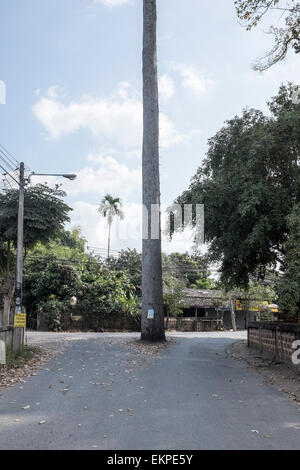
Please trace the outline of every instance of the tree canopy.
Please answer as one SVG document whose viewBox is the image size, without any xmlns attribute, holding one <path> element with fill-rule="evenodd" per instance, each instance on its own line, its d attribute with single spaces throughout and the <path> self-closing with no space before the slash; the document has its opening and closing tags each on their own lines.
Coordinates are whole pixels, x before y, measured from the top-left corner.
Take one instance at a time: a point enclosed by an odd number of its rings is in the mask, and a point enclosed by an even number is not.
<svg viewBox="0 0 300 470">
<path fill-rule="evenodd" d="M 65 223 L 69 221 L 68 213 L 72 210 L 63 200 L 65 193 L 57 186 L 53 189 L 45 185 L 38 185 L 26 188 L 24 199 L 24 245 L 26 249 L 31 247 L 38 242 L 47 242 L 57 234 L 62 228 Z M 0 240 L 5 241 L 11 241 L 16 245 L 17 239 L 19 191 L 11 189 L 0 193 Z"/>
<path fill-rule="evenodd" d="M 284 271 L 283 275 L 280 279 L 278 286 L 279 303 L 280 309 L 284 316 L 297 321 L 299 319 L 300 309 L 300 205 L 298 204 L 293 207 L 292 213 L 288 216 L 287 223 L 289 232 L 289 236 L 285 246 L 285 255 L 283 267 Z"/>
<path fill-rule="evenodd" d="M 299 172 L 300 150 L 300 105 L 294 104 L 292 100 L 294 86 L 290 84 L 280 88 L 278 95 L 269 102 L 270 116 L 266 116 L 259 110 L 245 110 L 241 116 L 226 122 L 224 126 L 209 142 L 209 148 L 205 160 L 193 178 L 189 189 L 178 198 L 176 204 L 205 204 L 205 238 L 210 244 L 210 255 L 213 260 L 221 262 L 221 277 L 228 289 L 234 286 L 246 287 L 249 282 L 249 276 L 263 277 L 268 267 L 282 261 L 288 234 L 287 217 L 296 202 L 300 202 L 300 176 Z"/>
</svg>

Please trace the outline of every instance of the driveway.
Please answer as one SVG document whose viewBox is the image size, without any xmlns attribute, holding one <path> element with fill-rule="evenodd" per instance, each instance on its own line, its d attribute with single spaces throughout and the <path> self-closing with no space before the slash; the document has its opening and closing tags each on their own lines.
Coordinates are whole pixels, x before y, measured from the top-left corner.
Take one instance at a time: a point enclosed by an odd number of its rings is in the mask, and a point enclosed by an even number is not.
<svg viewBox="0 0 300 470">
<path fill-rule="evenodd" d="M 26 382 L 0 392 L 0 449 L 122 449 L 162 449 L 300 449 L 300 415 L 298 406 L 288 401 L 287 397 L 264 383 L 256 372 L 227 357 L 226 348 L 232 342 L 245 336 L 245 332 L 233 333 L 180 333 L 172 335 L 172 341 L 156 356 L 146 354 L 147 350 L 140 350 L 137 341 L 138 335 L 108 334 L 42 334 L 28 333 L 28 339 L 31 343 L 52 342 L 64 348 L 34 376 L 29 377 Z"/>
</svg>

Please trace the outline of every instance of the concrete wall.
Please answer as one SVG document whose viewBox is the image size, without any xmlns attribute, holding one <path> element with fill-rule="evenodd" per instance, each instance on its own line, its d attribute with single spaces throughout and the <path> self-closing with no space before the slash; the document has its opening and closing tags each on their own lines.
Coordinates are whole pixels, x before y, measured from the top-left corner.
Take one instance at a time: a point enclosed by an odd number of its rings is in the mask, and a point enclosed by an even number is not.
<svg viewBox="0 0 300 470">
<path fill-rule="evenodd" d="M 5 343 L 7 347 L 12 347 L 13 341 L 13 327 L 11 326 L 7 326 L 9 327 L 0 327 L 0 340 L 5 342 Z"/>
<path fill-rule="evenodd" d="M 251 322 L 248 326 L 248 346 L 251 348 L 256 349 L 266 356 L 292 364 L 292 355 L 295 351 L 292 346 L 294 341 L 300 340 L 300 325 L 292 323 L 270 322 Z M 296 367 L 300 370 L 300 366 Z"/>
</svg>

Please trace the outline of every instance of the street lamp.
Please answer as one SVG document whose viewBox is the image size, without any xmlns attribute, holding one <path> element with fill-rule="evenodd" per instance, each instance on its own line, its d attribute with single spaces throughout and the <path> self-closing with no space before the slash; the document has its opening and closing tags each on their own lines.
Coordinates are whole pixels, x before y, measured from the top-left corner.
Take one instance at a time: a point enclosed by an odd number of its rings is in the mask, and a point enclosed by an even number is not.
<svg viewBox="0 0 300 470">
<path fill-rule="evenodd" d="M 31 181 L 31 177 L 34 176 L 49 176 L 58 177 L 62 177 L 69 180 L 74 181 L 77 177 L 77 175 L 75 174 L 45 174 L 32 172 L 27 178 L 27 182 L 30 183 Z"/>
<path fill-rule="evenodd" d="M 24 229 L 24 194 L 25 184 L 30 183 L 31 176 L 52 176 L 61 177 L 74 181 L 78 175 L 72 174 L 40 174 L 32 173 L 25 179 L 24 163 L 21 161 L 20 167 L 19 190 L 18 226 L 17 249 L 17 258 L 16 279 L 15 300 L 16 306 L 15 310 L 14 323 L 13 348 L 15 352 L 19 353 L 22 351 L 24 334 L 24 329 L 26 326 L 26 317 L 22 312 L 22 295 L 23 273 L 23 251 Z"/>
</svg>

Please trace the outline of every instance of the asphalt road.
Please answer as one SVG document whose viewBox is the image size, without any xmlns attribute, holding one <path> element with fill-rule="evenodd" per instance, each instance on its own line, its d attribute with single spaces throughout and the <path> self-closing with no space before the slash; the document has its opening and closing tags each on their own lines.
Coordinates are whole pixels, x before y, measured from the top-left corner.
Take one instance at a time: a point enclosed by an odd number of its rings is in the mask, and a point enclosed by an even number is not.
<svg viewBox="0 0 300 470">
<path fill-rule="evenodd" d="M 284 395 L 263 383 L 256 372 L 227 357 L 225 350 L 230 343 L 245 334 L 208 333 L 204 334 L 176 334 L 176 343 L 172 343 L 155 359 L 135 354 L 123 344 L 125 335 L 85 335 L 80 339 L 73 336 L 65 345 L 64 350 L 24 383 L 0 392 L 0 449 L 117 449 L 121 450 L 146 449 L 300 449 L 300 409 Z M 58 338 L 43 336 L 42 342 L 70 339 L 68 335 Z M 29 333 L 30 342 L 42 341 L 40 337 Z"/>
</svg>

